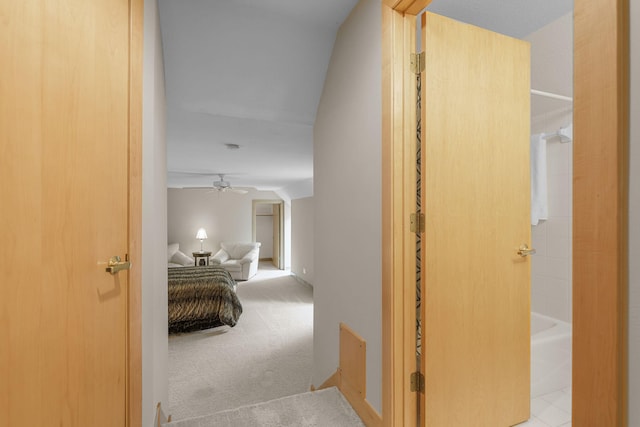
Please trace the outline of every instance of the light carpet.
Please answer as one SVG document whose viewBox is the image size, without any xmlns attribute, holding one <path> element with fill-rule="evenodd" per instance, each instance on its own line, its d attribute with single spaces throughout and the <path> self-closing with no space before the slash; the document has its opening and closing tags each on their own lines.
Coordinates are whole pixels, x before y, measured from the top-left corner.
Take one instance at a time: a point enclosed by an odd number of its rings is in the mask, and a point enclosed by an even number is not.
<svg viewBox="0 0 640 427">
<path fill-rule="evenodd" d="M 363 427 L 364 425 L 357 415 L 339 391 L 334 387 L 328 389 L 300 394 L 270 401 L 255 405 L 251 405 L 198 418 L 174 422 L 164 425 L 174 427 L 314 427 Z"/>
<path fill-rule="evenodd" d="M 167 413 L 177 420 L 201 416 L 309 391 L 311 383 L 313 332 L 313 299 L 311 287 L 300 283 L 287 273 L 261 262 L 258 274 L 248 281 L 238 282 L 237 293 L 244 309 L 236 326 L 232 328 L 225 326 L 208 330 L 179 335 L 172 335 L 169 339 L 169 403 Z"/>
</svg>

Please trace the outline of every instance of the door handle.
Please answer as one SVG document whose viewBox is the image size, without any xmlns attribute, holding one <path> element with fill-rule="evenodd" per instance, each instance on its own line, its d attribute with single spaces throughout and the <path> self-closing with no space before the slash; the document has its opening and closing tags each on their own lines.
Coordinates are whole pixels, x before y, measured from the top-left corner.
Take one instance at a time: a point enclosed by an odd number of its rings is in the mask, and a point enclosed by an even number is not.
<svg viewBox="0 0 640 427">
<path fill-rule="evenodd" d="M 120 256 L 114 256 L 109 259 L 108 266 L 105 270 L 113 275 L 122 270 L 129 270 L 131 266 L 131 262 L 127 261 L 122 262 Z"/>
<path fill-rule="evenodd" d="M 522 244 L 516 253 L 522 257 L 524 257 L 536 254 L 536 249 L 532 248 L 529 248 L 527 244 L 523 244 L 523 246 Z"/>
</svg>

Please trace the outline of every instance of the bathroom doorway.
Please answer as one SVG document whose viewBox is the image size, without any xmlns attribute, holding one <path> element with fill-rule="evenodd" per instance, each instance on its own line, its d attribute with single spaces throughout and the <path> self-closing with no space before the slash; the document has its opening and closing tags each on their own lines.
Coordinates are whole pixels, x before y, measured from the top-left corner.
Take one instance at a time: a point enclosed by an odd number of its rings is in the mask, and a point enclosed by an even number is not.
<svg viewBox="0 0 640 427">
<path fill-rule="evenodd" d="M 577 102 L 575 119 L 576 139 L 574 169 L 572 205 L 575 213 L 571 242 L 578 242 L 583 250 L 572 252 L 573 280 L 581 285 L 571 291 L 576 300 L 572 306 L 572 322 L 579 327 L 573 333 L 573 424 L 622 425 L 626 412 L 626 296 L 628 283 L 626 278 L 628 177 L 627 173 L 628 127 L 628 28 L 625 24 L 627 2 L 617 3 L 576 1 L 574 17 L 575 29 L 575 89 Z M 383 276 L 393 284 L 383 289 L 391 296 L 383 301 L 383 307 L 390 307 L 391 328 L 383 328 L 383 342 L 392 346 L 382 356 L 388 360 L 404 359 L 404 353 L 396 350 L 404 338 L 393 333 L 394 327 L 402 324 L 404 317 L 395 315 L 394 307 L 404 301 L 401 286 L 405 265 L 402 258 L 391 258 L 383 267 Z M 424 1 L 407 4 L 388 3 L 395 13 L 383 15 L 383 29 L 393 29 L 383 45 L 383 59 L 390 61 L 407 48 L 401 37 L 406 24 L 401 13 L 415 14 Z M 383 383 L 395 386 L 384 396 L 384 406 L 395 419 L 402 417 L 402 389 L 396 387 L 397 377 L 405 375 L 395 365 L 384 363 Z M 389 169 L 387 175 L 393 179 L 403 179 L 402 168 L 395 168 L 393 154 L 402 152 L 403 135 L 389 131 L 384 142 L 389 145 L 386 159 Z M 408 65 L 399 70 L 382 68 L 393 93 L 401 93 L 403 74 L 397 71 L 408 71 Z M 393 234 L 395 228 L 383 226 L 383 239 L 391 249 L 406 244 L 401 234 Z M 402 119 L 403 108 L 393 110 L 395 98 L 389 97 L 385 110 L 389 115 L 389 124 L 394 125 Z M 409 209 L 405 207 L 402 218 L 392 211 L 384 211 L 383 224 L 391 225 L 408 215 Z M 389 185 L 385 200 L 402 201 L 402 195 Z"/>
</svg>

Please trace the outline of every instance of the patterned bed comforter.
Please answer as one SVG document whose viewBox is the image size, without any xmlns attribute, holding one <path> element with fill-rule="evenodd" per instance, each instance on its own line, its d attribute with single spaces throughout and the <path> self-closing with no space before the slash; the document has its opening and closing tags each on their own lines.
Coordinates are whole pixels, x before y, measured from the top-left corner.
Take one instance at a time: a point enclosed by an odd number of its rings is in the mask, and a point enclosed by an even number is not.
<svg viewBox="0 0 640 427">
<path fill-rule="evenodd" d="M 242 307 L 235 291 L 236 283 L 227 271 L 219 267 L 207 266 L 199 266 L 197 267 L 180 267 L 168 269 L 168 307 L 169 333 L 186 332 L 205 329 L 223 325 L 235 326 L 236 323 L 242 312 Z"/>
</svg>

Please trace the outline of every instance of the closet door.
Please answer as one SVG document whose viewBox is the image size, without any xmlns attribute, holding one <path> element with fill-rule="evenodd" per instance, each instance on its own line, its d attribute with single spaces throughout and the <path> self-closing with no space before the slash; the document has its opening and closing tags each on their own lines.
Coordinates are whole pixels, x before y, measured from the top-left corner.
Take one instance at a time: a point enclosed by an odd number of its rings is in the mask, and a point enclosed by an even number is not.
<svg viewBox="0 0 640 427">
<path fill-rule="evenodd" d="M 428 13 L 423 16 L 422 43 L 426 64 L 422 79 L 422 204 L 426 222 L 422 245 L 423 299 L 422 303 L 423 337 L 422 363 L 425 379 L 423 424 L 430 427 L 505 427 L 524 421 L 529 417 L 530 361 L 530 258 L 517 253 L 522 245 L 530 245 L 529 107 L 529 47 L 528 43 Z"/>
<path fill-rule="evenodd" d="M 142 16 L 142 0 L 97 0 L 85 1 L 49 0 L 45 1 L 0 1 L 0 12 L 0 146 L 0 324 L 0 426 L 131 427 L 140 426 L 140 392 L 139 345 L 139 281 L 140 179 Z M 127 272 L 127 255 L 132 255 L 134 273 Z M 112 274 L 106 270 L 110 259 Z"/>
</svg>

